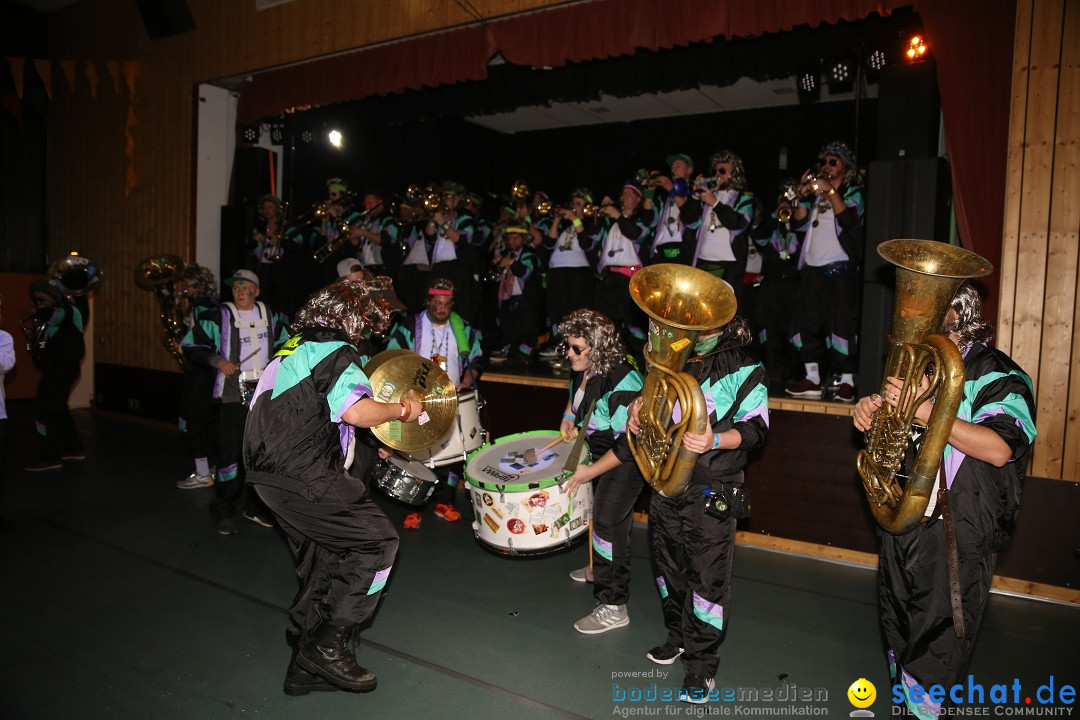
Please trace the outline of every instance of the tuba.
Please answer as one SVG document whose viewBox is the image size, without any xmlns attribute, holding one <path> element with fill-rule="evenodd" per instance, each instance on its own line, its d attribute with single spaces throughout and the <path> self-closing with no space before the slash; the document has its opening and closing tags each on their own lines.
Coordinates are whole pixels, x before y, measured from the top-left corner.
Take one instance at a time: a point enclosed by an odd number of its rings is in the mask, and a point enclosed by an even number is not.
<svg viewBox="0 0 1080 720">
<path fill-rule="evenodd" d="M 102 280 L 102 276 L 94 262 L 86 257 L 79 255 L 77 251 L 71 251 L 69 254 L 54 262 L 49 267 L 46 274 L 49 279 L 55 281 L 63 294 L 70 300 L 75 297 L 84 296 L 96 288 Z"/>
<path fill-rule="evenodd" d="M 698 456 L 682 446 L 682 438 L 686 431 L 703 434 L 708 423 L 708 409 L 698 379 L 682 370 L 700 332 L 726 325 L 735 315 L 736 303 L 732 290 L 725 282 L 702 270 L 678 264 L 656 264 L 636 272 L 630 282 L 630 293 L 634 300 L 650 318 L 648 341 L 644 354 L 648 373 L 642 390 L 643 403 L 639 417 L 641 430 L 637 437 L 628 433 L 627 437 L 631 451 L 646 481 L 663 496 L 675 497 L 683 493 L 688 483 Z M 673 421 L 673 410 L 677 401 L 681 409 L 681 419 Z"/>
<path fill-rule="evenodd" d="M 187 333 L 181 301 L 177 294 L 175 284 L 186 264 L 180 257 L 170 254 L 161 254 L 145 258 L 134 269 L 134 279 L 137 287 L 154 292 L 158 300 L 160 311 L 160 319 L 164 327 L 161 336 L 162 344 L 174 358 L 182 371 L 185 365 L 183 354 L 175 346 L 174 342 L 179 343 Z"/>
<path fill-rule="evenodd" d="M 870 429 L 865 434 L 866 448 L 858 452 L 857 467 L 875 519 L 885 531 L 899 536 L 913 530 L 921 521 L 930 500 L 938 467 L 962 398 L 964 381 L 964 360 L 955 344 L 939 332 L 953 296 L 964 280 L 987 275 L 994 269 L 986 259 L 962 248 L 928 240 L 898 239 L 882 243 L 878 248 L 879 255 L 897 267 L 892 332 L 887 335 L 890 349 L 883 379 L 891 376 L 904 380 L 897 407 L 884 403 L 874 414 Z M 916 409 L 933 396 L 934 404 L 922 443 L 906 485 L 902 490 L 896 479 L 910 441 Z M 924 374 L 930 379 L 927 389 L 920 394 L 919 385 Z"/>
</svg>

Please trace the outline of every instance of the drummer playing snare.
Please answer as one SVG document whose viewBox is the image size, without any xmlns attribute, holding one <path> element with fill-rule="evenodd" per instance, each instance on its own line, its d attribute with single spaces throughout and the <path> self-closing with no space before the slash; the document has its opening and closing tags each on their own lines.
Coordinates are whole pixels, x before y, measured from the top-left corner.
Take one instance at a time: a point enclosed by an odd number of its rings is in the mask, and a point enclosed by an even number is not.
<svg viewBox="0 0 1080 720">
<path fill-rule="evenodd" d="M 481 333 L 453 311 L 455 292 L 453 282 L 446 278 L 437 278 L 432 281 L 427 294 L 426 311 L 411 315 L 394 325 L 389 334 L 387 349 L 409 349 L 439 364 L 455 383 L 458 392 L 474 388 L 479 375 L 477 365 L 481 355 Z M 463 462 L 456 462 L 433 468 L 439 480 L 427 505 L 434 504 L 435 515 L 451 522 L 459 520 L 462 515 L 453 507 L 457 487 L 464 474 Z M 422 512 L 413 510 L 404 517 L 405 529 L 419 529 Z M 378 452 L 384 459 L 389 456 L 390 451 L 384 448 Z"/>
</svg>

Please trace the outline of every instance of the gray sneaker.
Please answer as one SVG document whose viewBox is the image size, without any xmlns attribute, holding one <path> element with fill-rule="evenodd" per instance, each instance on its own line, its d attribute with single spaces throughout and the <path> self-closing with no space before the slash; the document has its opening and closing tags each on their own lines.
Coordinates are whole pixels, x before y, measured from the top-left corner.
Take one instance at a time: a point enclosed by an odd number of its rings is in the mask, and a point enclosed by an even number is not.
<svg viewBox="0 0 1080 720">
<path fill-rule="evenodd" d="M 216 530 L 218 534 L 225 535 L 234 535 L 237 531 L 234 523 L 230 518 L 224 517 L 226 518 L 221 518 L 216 521 Z"/>
<path fill-rule="evenodd" d="M 215 478 L 213 474 L 207 475 L 200 475 L 196 473 L 192 473 L 186 478 L 176 482 L 177 487 L 181 489 L 198 489 L 212 487 L 215 483 Z"/>
<path fill-rule="evenodd" d="M 592 572 L 590 568 L 588 566 L 572 571 L 569 574 L 570 578 L 575 582 L 582 583 L 589 583 L 593 582 Z"/>
<path fill-rule="evenodd" d="M 601 603 L 597 605 L 593 612 L 575 623 L 573 628 L 584 634 L 600 634 L 629 624 L 629 618 L 625 605 L 609 605 Z"/>
</svg>

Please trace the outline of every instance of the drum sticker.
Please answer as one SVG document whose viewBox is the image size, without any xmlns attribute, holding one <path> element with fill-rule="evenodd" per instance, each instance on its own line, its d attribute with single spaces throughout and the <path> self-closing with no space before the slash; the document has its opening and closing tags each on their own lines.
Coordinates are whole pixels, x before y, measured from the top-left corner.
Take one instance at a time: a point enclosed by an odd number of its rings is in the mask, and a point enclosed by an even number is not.
<svg viewBox="0 0 1080 720">
<path fill-rule="evenodd" d="M 505 519 L 505 515 L 497 508 L 493 506 L 492 505 L 491 510 L 500 520 Z"/>
<path fill-rule="evenodd" d="M 497 468 L 489 465 L 485 465 L 481 472 L 483 474 L 501 481 L 508 483 L 517 480 L 519 476 L 513 473 L 504 472 Z"/>
<path fill-rule="evenodd" d="M 389 423 L 388 430 L 388 440 L 392 442 L 400 442 L 402 437 L 402 423 L 398 420 L 394 420 Z"/>
<path fill-rule="evenodd" d="M 518 507 L 517 503 L 511 502 L 503 504 L 508 513 L 516 517 L 517 513 Z"/>
<path fill-rule="evenodd" d="M 671 350 L 678 352 L 690 344 L 690 340 L 685 337 L 671 344 Z"/>
<path fill-rule="evenodd" d="M 493 501 L 492 497 L 489 493 L 485 492 L 481 495 L 483 504 L 489 507 L 493 506 Z"/>
<path fill-rule="evenodd" d="M 418 424 L 422 426 L 427 423 L 430 419 L 429 414 L 425 411 L 418 416 L 417 420 Z"/>
<path fill-rule="evenodd" d="M 548 491 L 542 490 L 533 494 L 526 501 L 526 505 L 531 508 L 541 508 L 545 507 L 550 497 Z"/>
<path fill-rule="evenodd" d="M 530 517 L 530 524 L 535 535 L 542 535 L 548 532 L 548 526 L 544 521 L 542 513 L 533 513 Z"/>
<path fill-rule="evenodd" d="M 560 529 L 566 525 L 570 522 L 570 516 L 568 513 L 564 513 L 556 519 L 553 524 L 556 531 Z"/>
<path fill-rule="evenodd" d="M 512 534 L 522 534 L 525 530 L 525 523 L 517 517 L 510 519 L 507 523 L 507 529 Z"/>
<path fill-rule="evenodd" d="M 578 517 L 572 519 L 570 523 L 569 530 L 573 531 L 582 526 L 582 518 Z"/>
<path fill-rule="evenodd" d="M 500 525 L 488 514 L 484 513 L 484 520 L 487 525 L 492 532 L 496 533 L 500 530 Z"/>
<path fill-rule="evenodd" d="M 390 402 L 397 389 L 397 385 L 390 381 L 386 381 L 380 389 L 376 396 L 376 399 L 381 402 Z"/>
</svg>

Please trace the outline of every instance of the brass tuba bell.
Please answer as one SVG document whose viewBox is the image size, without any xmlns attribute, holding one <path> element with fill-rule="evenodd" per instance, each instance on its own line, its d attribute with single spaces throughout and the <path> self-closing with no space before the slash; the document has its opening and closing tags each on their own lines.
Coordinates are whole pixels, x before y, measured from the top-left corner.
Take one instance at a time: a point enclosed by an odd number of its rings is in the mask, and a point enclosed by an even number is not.
<svg viewBox="0 0 1080 720">
<path fill-rule="evenodd" d="M 957 346 L 939 331 L 954 294 L 964 280 L 992 273 L 992 265 L 979 255 L 955 246 L 929 240 L 897 239 L 879 244 L 878 254 L 897 267 L 892 332 L 886 336 L 891 346 L 882 382 L 884 388 L 890 376 L 904 380 L 897 407 L 884 403 L 875 411 L 870 429 L 865 433 L 866 447 L 858 453 L 857 467 L 875 519 L 884 530 L 898 536 L 917 528 L 928 505 L 940 462 L 963 395 L 964 363 Z M 920 449 L 905 487 L 901 489 L 896 479 L 910 441 L 917 407 L 933 396 L 934 404 Z M 920 394 L 918 390 L 922 376 L 929 375 L 929 387 Z"/>
<path fill-rule="evenodd" d="M 135 284 L 141 289 L 153 291 L 159 303 L 160 319 L 164 329 L 161 334 L 162 343 L 183 371 L 185 363 L 183 355 L 174 345 L 183 339 L 187 331 L 180 299 L 177 294 L 175 284 L 185 266 L 183 259 L 173 254 L 160 254 L 144 258 L 133 270 Z"/>
<path fill-rule="evenodd" d="M 71 251 L 69 254 L 52 263 L 49 267 L 46 274 L 49 279 L 57 281 L 59 288 L 63 294 L 69 298 L 83 296 L 95 289 L 101 282 L 102 276 L 94 262 L 76 251 Z"/>
<path fill-rule="evenodd" d="M 681 445 L 685 431 L 704 433 L 709 420 L 705 398 L 697 379 L 683 370 L 699 334 L 704 330 L 722 327 L 732 320 L 736 311 L 736 302 L 731 288 L 722 280 L 702 270 L 679 264 L 656 264 L 636 272 L 629 283 L 631 296 L 650 318 L 648 342 L 644 352 L 648 372 L 642 390 L 643 402 L 639 417 L 641 430 L 638 436 L 627 434 L 630 449 L 646 481 L 658 492 L 667 497 L 675 497 L 684 493 L 698 456 Z M 672 419 L 676 402 L 680 405 L 681 417 L 677 422 Z"/>
</svg>

